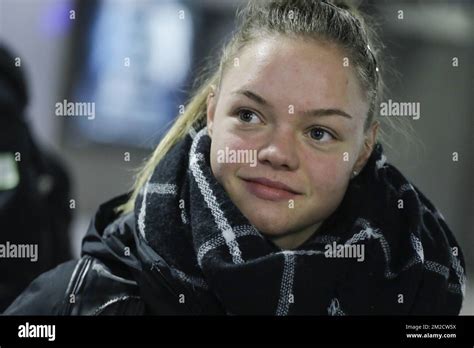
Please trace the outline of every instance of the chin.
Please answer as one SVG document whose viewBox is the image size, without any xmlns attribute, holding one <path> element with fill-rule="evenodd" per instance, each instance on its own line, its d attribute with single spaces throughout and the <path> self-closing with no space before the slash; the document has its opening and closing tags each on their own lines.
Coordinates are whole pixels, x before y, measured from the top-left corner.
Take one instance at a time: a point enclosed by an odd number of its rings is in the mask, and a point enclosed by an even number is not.
<svg viewBox="0 0 474 348">
<path fill-rule="evenodd" d="M 277 236 L 281 236 L 289 234 L 289 232 L 286 226 L 268 226 L 264 224 L 260 224 L 256 223 L 258 224 L 253 224 L 257 229 L 260 233 L 266 236 L 270 236 L 274 237 Z"/>
<path fill-rule="evenodd" d="M 266 235 L 275 236 L 284 235 L 293 229 L 287 215 L 283 213 L 277 209 L 273 208 L 273 211 L 269 213 L 262 209 L 257 209 L 253 210 L 248 214 L 244 214 L 248 219 L 262 234 Z"/>
</svg>

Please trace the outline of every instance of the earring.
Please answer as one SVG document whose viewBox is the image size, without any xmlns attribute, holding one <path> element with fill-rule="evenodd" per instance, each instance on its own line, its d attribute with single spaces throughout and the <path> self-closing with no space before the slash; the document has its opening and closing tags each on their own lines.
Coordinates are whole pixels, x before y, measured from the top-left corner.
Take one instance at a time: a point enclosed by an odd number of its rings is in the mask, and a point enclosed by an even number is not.
<svg viewBox="0 0 474 348">
<path fill-rule="evenodd" d="M 352 178 L 356 177 L 358 174 L 358 172 L 357 171 L 353 171 L 352 174 Z"/>
</svg>

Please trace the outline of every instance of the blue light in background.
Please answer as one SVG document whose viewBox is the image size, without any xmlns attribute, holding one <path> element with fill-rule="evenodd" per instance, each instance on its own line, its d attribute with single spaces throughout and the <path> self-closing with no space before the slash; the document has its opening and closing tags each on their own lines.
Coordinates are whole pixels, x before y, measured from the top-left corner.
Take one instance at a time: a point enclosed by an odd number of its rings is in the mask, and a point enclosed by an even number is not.
<svg viewBox="0 0 474 348">
<path fill-rule="evenodd" d="M 149 1 L 103 0 L 97 8 L 97 12 L 88 41 L 89 45 L 80 80 L 76 82 L 74 97 L 75 101 L 96 103 L 96 117 L 93 122 L 82 119 L 78 121 L 76 130 L 88 139 L 95 142 L 133 145 L 151 147 L 158 141 L 177 114 L 185 96 L 180 91 L 189 76 L 192 56 L 193 30 L 191 14 L 188 8 L 179 1 Z M 180 11 L 185 11 L 185 20 L 179 17 Z M 124 61 L 128 57 L 131 66 L 124 66 Z"/>
<path fill-rule="evenodd" d="M 40 18 L 40 32 L 44 34 L 48 38 L 60 36 L 64 35 L 68 33 L 73 22 L 70 18 L 70 11 L 74 10 L 73 1 L 69 0 L 55 0 L 51 1 L 45 5 L 44 10 Z"/>
</svg>

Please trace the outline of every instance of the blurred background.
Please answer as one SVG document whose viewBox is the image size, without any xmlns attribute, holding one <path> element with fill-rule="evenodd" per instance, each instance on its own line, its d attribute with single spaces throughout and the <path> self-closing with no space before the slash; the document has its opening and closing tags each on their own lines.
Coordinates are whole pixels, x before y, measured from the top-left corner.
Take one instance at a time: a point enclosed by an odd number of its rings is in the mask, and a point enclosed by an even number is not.
<svg viewBox="0 0 474 348">
<path fill-rule="evenodd" d="M 81 240 L 95 211 L 101 203 L 130 189 L 134 171 L 150 153 L 179 111 L 179 105 L 184 104 L 199 68 L 211 56 L 215 55 L 234 27 L 235 10 L 244 0 L 0 0 L 0 44 L 8 47 L 24 68 L 29 98 L 25 113 L 32 135 L 39 146 L 55 153 L 70 176 L 70 197 L 75 203 L 70 230 L 70 244 L 72 256 L 79 256 Z M 405 102 L 420 102 L 422 116 L 417 120 L 407 119 L 415 133 L 411 142 L 395 132 L 390 138 L 390 147 L 385 147 L 388 159 L 419 187 L 442 213 L 464 251 L 468 274 L 468 288 L 462 314 L 474 314 L 474 288 L 469 278 L 474 276 L 473 195 L 473 101 L 474 13 L 472 1 L 451 0 L 447 1 L 357 1 L 378 23 L 381 38 L 385 46 L 384 59 L 379 63 L 389 89 L 386 99 Z M 56 102 L 95 102 L 95 117 L 56 117 Z M 458 160 L 453 162 L 453 152 L 458 153 Z"/>
</svg>

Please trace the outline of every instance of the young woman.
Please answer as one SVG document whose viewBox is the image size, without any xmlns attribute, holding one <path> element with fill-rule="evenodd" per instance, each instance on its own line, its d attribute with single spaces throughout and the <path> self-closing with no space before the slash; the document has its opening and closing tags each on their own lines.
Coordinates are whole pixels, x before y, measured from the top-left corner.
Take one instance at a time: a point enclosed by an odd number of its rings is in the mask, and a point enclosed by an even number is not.
<svg viewBox="0 0 474 348">
<path fill-rule="evenodd" d="M 286 315 L 459 314 L 465 288 L 464 258 L 453 235 L 442 216 L 426 197 L 386 160 L 378 136 L 377 107 L 381 84 L 373 34 L 360 14 L 346 5 L 314 0 L 252 1 L 239 12 L 240 25 L 221 55 L 219 63 L 200 87 L 140 173 L 133 192 L 117 197 L 101 206 L 83 242 L 82 259 L 64 264 L 41 276 L 11 305 L 6 314 L 240 314 Z"/>
</svg>

